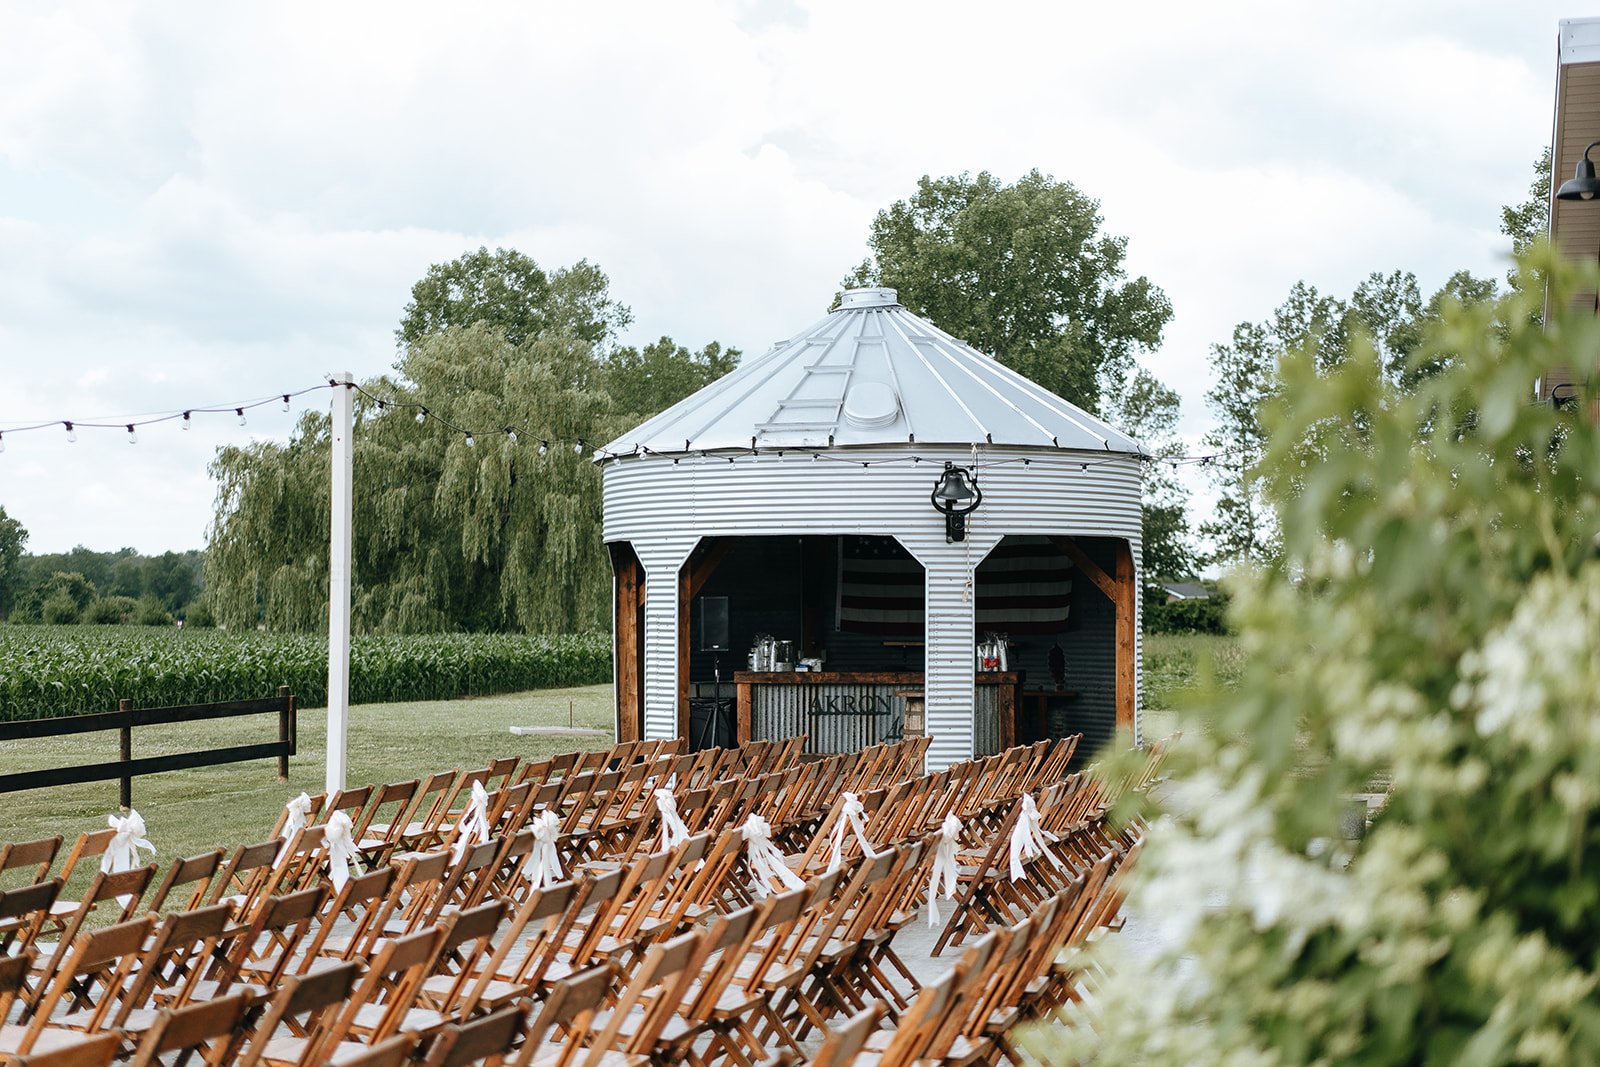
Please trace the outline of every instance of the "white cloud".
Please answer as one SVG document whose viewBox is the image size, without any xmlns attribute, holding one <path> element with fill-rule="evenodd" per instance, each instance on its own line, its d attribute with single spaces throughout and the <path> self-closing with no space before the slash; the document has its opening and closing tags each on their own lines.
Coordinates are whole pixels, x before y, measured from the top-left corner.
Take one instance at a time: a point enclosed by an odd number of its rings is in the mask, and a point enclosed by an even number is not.
<svg viewBox="0 0 1600 1067">
<path fill-rule="evenodd" d="M 585 257 L 601 264 L 636 317 L 633 339 L 718 340 L 758 350 L 818 318 L 843 273 L 862 258 L 872 213 L 910 192 L 919 175 L 987 169 L 1008 180 L 1035 166 L 1100 197 L 1108 231 L 1129 237 L 1129 267 L 1167 289 L 1177 311 L 1165 345 L 1146 361 L 1186 396 L 1186 433 L 1204 428 L 1205 350 L 1241 320 L 1263 318 L 1297 278 L 1343 293 L 1370 270 L 1412 269 L 1431 287 L 1458 267 L 1499 274 L 1498 205 L 1521 197 L 1549 128 L 1557 6 L 1475 2 L 1436 7 L 1370 2 L 1314 7 L 1265 3 L 1121 5 L 727 2 L 601 5 L 155 5 L 104 3 L 0 10 L 0 422 L 167 409 L 257 396 L 315 381 L 325 369 L 380 373 L 393 361 L 393 331 L 410 286 L 429 266 L 480 244 L 519 247 L 550 267 Z M 33 531 L 33 548 L 200 545 L 213 497 L 203 470 L 214 446 L 246 432 L 284 432 L 290 417 L 267 412 L 242 432 L 227 419 L 186 433 L 153 427 L 131 448 L 110 431 L 68 447 L 56 432 L 9 436 L 0 464 L 0 503 Z"/>
</svg>

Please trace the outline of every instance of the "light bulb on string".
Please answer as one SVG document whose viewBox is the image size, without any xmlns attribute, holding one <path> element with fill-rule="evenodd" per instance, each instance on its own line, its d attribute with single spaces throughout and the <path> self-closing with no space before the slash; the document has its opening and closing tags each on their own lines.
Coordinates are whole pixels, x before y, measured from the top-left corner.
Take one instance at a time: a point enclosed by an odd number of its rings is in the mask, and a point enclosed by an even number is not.
<svg viewBox="0 0 1600 1067">
<path fill-rule="evenodd" d="M 518 436 L 514 428 L 507 426 L 504 431 L 510 443 L 513 445 L 517 444 Z"/>
<path fill-rule="evenodd" d="M 538 447 L 538 455 L 542 457 L 548 453 L 548 441 L 541 440 Z"/>
<path fill-rule="evenodd" d="M 419 406 L 417 413 L 415 417 L 416 421 L 419 425 L 424 424 L 428 415 L 428 408 L 425 406 Z"/>
<path fill-rule="evenodd" d="M 580 438 L 574 445 L 574 453 L 581 455 L 584 449 L 584 441 Z"/>
<path fill-rule="evenodd" d="M 238 425 L 242 427 L 247 426 L 247 419 L 242 407 L 234 409 L 238 418 Z"/>
<path fill-rule="evenodd" d="M 475 447 L 475 439 L 473 433 L 469 431 L 465 431 L 465 443 L 468 448 L 472 448 Z"/>
<path fill-rule="evenodd" d="M 5 451 L 5 447 L 3 439 L 3 434 L 0 434 L 0 453 L 3 453 Z"/>
<path fill-rule="evenodd" d="M 77 441 L 77 436 L 71 421 L 65 421 L 64 424 L 66 431 L 68 443 L 74 443 Z"/>
<path fill-rule="evenodd" d="M 287 394 L 282 395 L 282 411 L 288 413 L 291 409 L 290 396 Z"/>
<path fill-rule="evenodd" d="M 182 420 L 181 425 L 183 430 L 187 431 L 191 429 L 191 411 L 184 411 L 182 414 Z"/>
<path fill-rule="evenodd" d="M 137 436 L 134 425 L 130 423 L 126 425 L 126 428 L 128 436 L 127 440 L 130 445 L 137 443 Z"/>
</svg>

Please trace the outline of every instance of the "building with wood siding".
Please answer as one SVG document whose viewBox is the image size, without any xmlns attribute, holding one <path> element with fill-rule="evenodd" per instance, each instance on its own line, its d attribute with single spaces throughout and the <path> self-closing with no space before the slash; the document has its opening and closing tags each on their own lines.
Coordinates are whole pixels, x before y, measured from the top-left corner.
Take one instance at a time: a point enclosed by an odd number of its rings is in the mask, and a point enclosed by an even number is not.
<svg viewBox="0 0 1600 1067">
<path fill-rule="evenodd" d="M 851 289 L 821 321 L 606 445 L 597 455 L 603 466 L 604 536 L 615 567 L 617 736 L 734 742 L 806 732 L 812 752 L 843 751 L 924 727 L 934 769 L 1018 741 L 1082 731 L 1088 751 L 1138 726 L 1141 445 L 905 309 L 890 288 Z M 948 540 L 945 518 L 929 499 L 947 462 L 973 471 L 982 497 L 961 540 Z M 763 633 L 794 643 L 793 661 L 822 659 L 817 672 L 751 672 L 746 650 Z M 708 600 L 728 618 L 726 652 L 705 649 L 707 628 L 696 610 Z M 975 648 L 990 625 L 1010 632 L 1006 664 L 980 664 Z"/>
<path fill-rule="evenodd" d="M 1550 233 L 1552 242 L 1566 257 L 1591 260 L 1600 257 L 1600 201 L 1557 199 L 1554 194 L 1564 182 L 1575 174 L 1587 146 L 1600 140 L 1600 17 L 1564 19 L 1559 22 L 1555 101 L 1552 140 L 1552 185 L 1550 205 Z M 1539 385 L 1539 400 L 1559 400 L 1569 394 L 1575 377 L 1592 374 L 1597 354 L 1591 353 L 1585 364 L 1549 374 Z M 1596 310 L 1596 292 L 1573 294 L 1573 307 Z M 1600 148 L 1590 158 L 1600 157 Z"/>
</svg>

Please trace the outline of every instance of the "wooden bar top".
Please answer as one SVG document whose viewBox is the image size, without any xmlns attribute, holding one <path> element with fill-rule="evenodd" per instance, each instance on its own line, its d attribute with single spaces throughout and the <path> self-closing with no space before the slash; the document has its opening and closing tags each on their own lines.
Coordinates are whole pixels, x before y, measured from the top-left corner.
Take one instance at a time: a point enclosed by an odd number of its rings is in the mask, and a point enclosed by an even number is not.
<svg viewBox="0 0 1600 1067">
<path fill-rule="evenodd" d="M 734 672 L 733 683 L 743 685 L 815 685 L 838 684 L 889 684 L 907 686 L 922 686 L 926 676 L 921 672 L 798 672 L 791 671 L 750 672 Z M 975 675 L 976 685 L 1017 685 L 1020 676 L 1015 672 L 979 671 Z"/>
</svg>

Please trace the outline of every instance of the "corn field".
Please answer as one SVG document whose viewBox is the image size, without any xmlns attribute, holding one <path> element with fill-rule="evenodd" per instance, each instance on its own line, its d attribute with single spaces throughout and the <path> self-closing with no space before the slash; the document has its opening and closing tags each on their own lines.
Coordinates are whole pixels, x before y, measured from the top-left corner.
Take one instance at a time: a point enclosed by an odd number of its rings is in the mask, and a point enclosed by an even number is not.
<svg viewBox="0 0 1600 1067">
<path fill-rule="evenodd" d="M 285 684 L 305 708 L 326 704 L 327 638 L 316 635 L 114 627 L 0 625 L 0 722 L 115 710 L 120 697 L 146 707 L 266 697 Z M 447 634 L 352 637 L 350 698 L 353 703 L 435 700 L 557 686 L 601 683 L 611 680 L 611 639 L 606 633 L 569 635 Z"/>
</svg>

